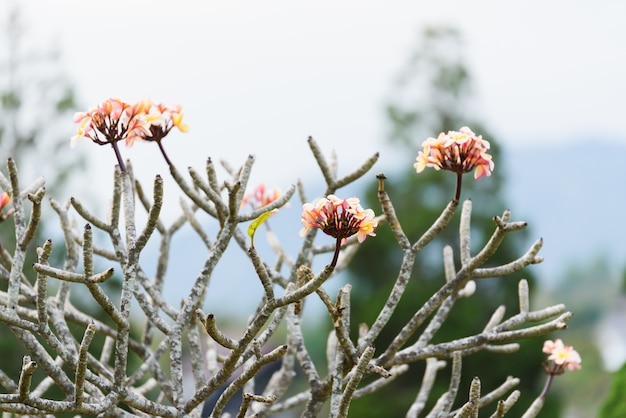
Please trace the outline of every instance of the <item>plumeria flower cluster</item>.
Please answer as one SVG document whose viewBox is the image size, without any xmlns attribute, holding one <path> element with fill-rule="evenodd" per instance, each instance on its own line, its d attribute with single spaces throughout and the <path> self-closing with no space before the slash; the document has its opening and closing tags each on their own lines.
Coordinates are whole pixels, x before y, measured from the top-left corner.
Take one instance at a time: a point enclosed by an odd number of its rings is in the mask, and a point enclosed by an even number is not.
<svg viewBox="0 0 626 418">
<path fill-rule="evenodd" d="M 100 145 L 110 144 L 114 149 L 121 168 L 125 171 L 124 165 L 116 143 L 123 140 L 127 146 L 132 146 L 136 140 L 156 141 L 167 162 L 171 164 L 160 142 L 175 126 L 182 132 L 188 132 L 188 126 L 183 123 L 183 115 L 181 106 L 168 107 L 162 104 L 146 100 L 131 104 L 117 98 L 109 98 L 99 105 L 84 112 L 77 112 L 74 116 L 74 122 L 79 124 L 76 135 L 71 138 L 71 144 L 73 148 L 80 139 L 86 138 Z"/>
<path fill-rule="evenodd" d="M 160 142 L 175 126 L 182 132 L 187 132 L 189 128 L 182 120 L 183 119 L 182 106 L 178 105 L 169 107 L 161 103 L 155 103 L 147 99 L 144 103 L 144 112 L 143 116 L 148 127 L 147 131 L 141 137 L 143 140 Z"/>
<path fill-rule="evenodd" d="M 561 339 L 556 339 L 555 341 L 549 340 L 545 341 L 543 347 L 543 352 L 549 354 L 547 361 L 548 361 L 544 366 L 544 368 L 548 374 L 555 375 L 564 373 L 566 368 L 571 371 L 581 369 L 581 358 L 578 352 L 571 346 L 565 346 Z"/>
<path fill-rule="evenodd" d="M 264 183 L 261 183 L 256 186 L 252 192 L 246 193 L 241 203 L 241 207 L 249 205 L 254 210 L 259 209 L 268 205 L 280 198 L 282 194 L 281 190 L 276 188 L 272 189 L 267 189 Z M 272 216 L 278 212 L 278 207 L 272 210 L 264 213 L 251 223 L 248 229 L 248 234 L 251 238 L 252 247 L 254 247 L 254 236 L 255 232 L 260 225 L 264 224 L 268 231 L 270 230 L 269 224 L 265 222 Z M 288 206 L 287 202 L 282 206 Z"/>
<path fill-rule="evenodd" d="M 370 209 L 363 209 L 358 198 L 354 197 L 346 199 L 341 199 L 334 195 L 329 195 L 325 198 L 319 199 L 315 204 L 307 203 L 303 204 L 302 222 L 304 226 L 299 235 L 304 236 L 311 228 L 320 228 L 325 234 L 343 241 L 356 233 L 358 240 L 361 244 L 365 240 L 367 236 L 375 236 L 374 231 L 378 224 L 373 211 Z"/>
<path fill-rule="evenodd" d="M 486 154 L 490 147 L 489 142 L 482 139 L 481 135 L 478 136 L 467 127 L 463 127 L 458 131 L 449 131 L 447 134 L 442 132 L 437 138 L 428 138 L 422 145 L 424 150 L 419 152 L 414 166 L 418 174 L 427 167 L 431 167 L 437 170 L 442 169 L 452 171 L 458 173 L 466 173 L 475 169 L 474 177 L 478 180 L 484 176 L 490 176 L 494 166 L 491 155 Z"/>
<path fill-rule="evenodd" d="M 91 108 L 85 112 L 77 112 L 74 116 L 74 122 L 78 124 L 77 134 L 71 138 L 71 146 L 74 147 L 79 140 L 83 138 L 87 138 L 100 145 L 111 144 L 123 140 L 130 145 L 143 134 L 147 132 L 148 126 L 147 122 L 143 116 L 146 104 L 143 101 L 135 104 L 130 104 L 117 98 L 109 98 L 99 105 Z"/>
<path fill-rule="evenodd" d="M 446 133 L 441 132 L 437 138 L 429 138 L 422 143 L 423 150 L 418 153 L 414 167 L 417 173 L 421 173 L 427 167 L 431 167 L 437 170 L 443 169 L 457 173 L 457 192 L 455 196 L 456 200 L 460 198 L 461 175 L 474 170 L 474 178 L 477 180 L 485 176 L 490 176 L 494 167 L 492 156 L 487 153 L 490 148 L 490 143 L 482 139 L 482 135 L 476 135 L 469 127 L 463 127 L 458 131 L 450 131 Z"/>
<path fill-rule="evenodd" d="M 346 199 L 341 199 L 336 196 L 331 194 L 324 198 L 320 198 L 316 203 L 305 203 L 303 206 L 302 218 L 303 228 L 300 232 L 300 236 L 306 235 L 308 231 L 314 228 L 320 229 L 326 234 L 337 239 L 337 243 L 333 259 L 330 265 L 335 266 L 338 258 L 340 248 L 348 238 L 356 234 L 359 242 L 361 243 L 365 240 L 367 236 L 375 236 L 374 230 L 379 226 L 372 209 L 363 209 L 358 198 L 354 197 Z"/>
<path fill-rule="evenodd" d="M 256 186 L 252 192 L 247 193 L 242 200 L 241 204 L 242 208 L 244 206 L 250 205 L 253 209 L 257 209 L 268 205 L 278 199 L 282 195 L 282 191 L 278 188 L 268 189 L 264 183 L 261 183 Z"/>
<path fill-rule="evenodd" d="M 546 398 L 551 386 L 554 376 L 560 375 L 564 373 L 566 369 L 571 371 L 581 369 L 581 358 L 577 351 L 571 346 L 565 346 L 560 338 L 554 341 L 550 340 L 545 341 L 543 347 L 542 351 L 549 355 L 547 359 L 543 364 L 543 368 L 547 375 L 547 378 L 543 389 L 533 405 L 537 403 L 540 408 Z"/>
</svg>

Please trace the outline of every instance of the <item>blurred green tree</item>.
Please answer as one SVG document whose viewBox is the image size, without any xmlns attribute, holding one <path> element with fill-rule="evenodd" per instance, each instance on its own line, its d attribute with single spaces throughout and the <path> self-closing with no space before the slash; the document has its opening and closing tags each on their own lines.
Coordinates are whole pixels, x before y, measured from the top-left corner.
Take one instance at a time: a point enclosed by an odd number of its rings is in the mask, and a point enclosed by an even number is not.
<svg viewBox="0 0 626 418">
<path fill-rule="evenodd" d="M 593 260 L 573 260 L 563 274 L 560 282 L 568 284 L 541 294 L 546 301 L 559 299 L 566 301 L 568 308 L 575 312 L 575 317 L 568 325 L 567 335 L 562 337 L 567 344 L 574 346 L 583 359 L 581 371 L 559 378 L 552 390 L 567 401 L 567 407 L 584 416 L 597 416 L 605 418 L 626 416 L 626 366 L 612 373 L 606 369 L 619 367 L 618 358 L 612 352 L 615 348 L 613 344 L 620 341 L 621 331 L 620 325 L 624 319 L 622 308 L 626 294 L 621 282 L 624 272 L 612 271 L 610 261 L 602 255 Z"/>
<path fill-rule="evenodd" d="M 626 363 L 624 363 L 620 369 L 613 374 L 611 386 L 608 395 L 604 401 L 599 412 L 599 418 L 620 418 L 626 416 Z"/>
<path fill-rule="evenodd" d="M 620 369 L 613 374 L 609 391 L 600 408 L 598 416 L 601 418 L 620 418 L 626 416 L 626 361 Z"/>
<path fill-rule="evenodd" d="M 25 38 L 26 33 L 18 6 L 14 4 L 2 25 L 0 65 L 0 155 L 3 161 L 10 157 L 17 161 L 23 178 L 29 182 L 42 175 L 46 178 L 46 186 L 48 195 L 54 194 L 67 184 L 68 177 L 72 170 L 84 165 L 84 161 L 76 155 L 68 155 L 69 138 L 67 129 L 61 129 L 62 123 L 66 126 L 76 108 L 74 90 L 64 71 L 60 62 L 61 52 L 53 47 L 30 47 Z"/>
<path fill-rule="evenodd" d="M 495 168 L 493 175 L 475 182 L 469 173 L 465 177 L 461 200 L 473 199 L 472 238 L 477 247 L 485 242 L 494 230 L 493 216 L 500 215 L 508 206 L 502 201 L 505 167 L 499 165 L 500 147 L 486 128 L 472 116 L 471 79 L 464 59 L 461 35 L 452 28 L 426 28 L 406 67 L 401 73 L 387 110 L 392 128 L 390 139 L 396 152 L 398 161 L 385 183 L 385 189 L 394 203 L 395 210 L 408 237 L 414 240 L 430 226 L 454 195 L 456 176 L 452 173 L 428 169 L 417 176 L 412 166 L 422 141 L 443 131 L 454 130 L 467 126 L 490 141 Z M 372 323 L 389 293 L 401 260 L 395 240 L 389 229 L 384 227 L 377 230 L 377 236 L 361 248 L 350 265 L 350 276 L 355 285 L 352 292 L 352 324 Z M 520 378 L 522 396 L 509 416 L 520 416 L 540 392 L 546 377 L 540 366 L 545 357 L 541 351 L 542 341 L 522 341 L 520 350 L 513 355 L 475 354 L 463 360 L 463 377 L 457 403 L 466 399 L 472 377 L 479 376 L 485 393 L 499 386 L 509 374 Z M 495 280 L 477 280 L 477 292 L 471 298 L 459 300 L 434 342 L 446 341 L 480 332 L 498 306 L 504 303 L 508 316 L 518 312 L 518 281 L 522 278 L 528 279 L 532 291 L 535 285 L 531 272 L 526 270 L 512 276 Z M 374 344 L 383 349 L 415 311 L 443 284 L 442 250 L 445 245 L 451 245 L 455 249 L 458 267 L 458 212 L 456 218 L 418 258 L 408 287 L 389 324 Z M 404 383 L 352 403 L 349 416 L 381 416 L 396 417 L 403 416 L 415 398 L 425 365 L 421 361 L 399 379 Z M 509 262 L 525 252 L 535 238 L 516 233 L 508 236 L 492 262 Z M 439 373 L 427 410 L 448 387 L 449 368 Z M 558 416 L 558 402 L 550 397 L 541 413 L 546 416 Z M 378 207 L 376 188 L 372 187 L 364 200 L 366 207 Z M 513 219 L 520 220 L 512 208 Z"/>
</svg>

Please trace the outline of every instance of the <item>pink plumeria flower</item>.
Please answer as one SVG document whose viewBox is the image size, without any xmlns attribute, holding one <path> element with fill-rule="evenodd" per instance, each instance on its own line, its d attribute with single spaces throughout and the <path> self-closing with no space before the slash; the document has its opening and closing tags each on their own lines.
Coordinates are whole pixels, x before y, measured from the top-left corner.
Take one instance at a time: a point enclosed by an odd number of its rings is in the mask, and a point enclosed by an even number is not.
<svg viewBox="0 0 626 418">
<path fill-rule="evenodd" d="M 571 371 L 578 369 L 581 369 L 581 358 L 578 352 L 571 346 L 565 346 L 560 338 L 554 341 L 548 340 L 544 342 L 543 348 L 543 352 L 549 354 L 547 360 L 553 362 L 555 366 L 553 370 L 555 373 L 560 371 L 562 373 L 566 367 Z"/>
<path fill-rule="evenodd" d="M 5 192 L 2 192 L 0 195 L 0 211 L 6 206 L 10 203 L 11 199 L 9 195 Z"/>
<path fill-rule="evenodd" d="M 189 129 L 187 124 L 183 123 L 183 118 L 182 107 L 179 105 L 169 107 L 161 103 L 156 103 L 149 100 L 143 101 L 142 117 L 147 128 L 144 132 L 140 132 L 138 136 L 143 140 L 152 141 L 161 141 L 174 127 L 178 128 L 180 132 L 188 132 Z"/>
<path fill-rule="evenodd" d="M 304 227 L 300 232 L 300 236 L 304 236 L 311 228 L 318 228 L 328 235 L 344 241 L 355 233 L 360 244 L 365 240 L 367 236 L 375 236 L 374 230 L 378 226 L 378 222 L 375 218 L 374 212 L 370 209 L 363 209 L 358 198 L 341 199 L 333 195 L 329 195 L 325 198 L 319 199 L 315 204 L 307 203 L 303 204 L 302 222 Z"/>
<path fill-rule="evenodd" d="M 12 215 L 14 210 L 13 208 L 9 209 L 6 213 L 3 213 L 3 209 L 11 202 L 11 198 L 10 197 L 6 192 L 2 192 L 1 194 L 0 192 L 0 222 L 2 222 Z"/>
<path fill-rule="evenodd" d="M 457 131 L 450 131 L 446 134 L 442 132 L 437 138 L 429 138 L 422 144 L 423 150 L 418 153 L 414 167 L 417 173 L 421 173 L 427 166 L 438 170 L 442 169 L 461 174 L 474 170 L 474 176 L 477 180 L 485 176 L 490 176 L 494 166 L 491 155 L 486 152 L 491 148 L 489 142 L 482 139 L 482 135 L 477 135 L 466 126 Z"/>
<path fill-rule="evenodd" d="M 121 140 L 125 140 L 127 144 L 132 142 L 143 132 L 148 128 L 142 116 L 144 106 L 142 102 L 132 105 L 117 98 L 109 98 L 99 105 L 91 108 L 85 112 L 77 112 L 74 116 L 74 122 L 78 124 L 77 134 L 71 138 L 71 146 L 74 147 L 79 139 L 86 138 L 100 145 L 110 144 L 115 143 Z"/>
<path fill-rule="evenodd" d="M 282 195 L 282 191 L 279 188 L 267 189 L 264 183 L 259 183 L 252 192 L 246 193 L 242 201 L 241 206 L 250 205 L 253 209 L 257 209 L 268 205 L 278 199 Z"/>
</svg>

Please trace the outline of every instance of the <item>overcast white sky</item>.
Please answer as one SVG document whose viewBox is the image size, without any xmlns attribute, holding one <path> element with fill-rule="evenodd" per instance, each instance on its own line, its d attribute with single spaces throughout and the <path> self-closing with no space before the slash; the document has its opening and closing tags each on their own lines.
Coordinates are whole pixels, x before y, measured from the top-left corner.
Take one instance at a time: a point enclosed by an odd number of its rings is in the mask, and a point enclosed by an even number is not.
<svg viewBox="0 0 626 418">
<path fill-rule="evenodd" d="M 382 150 L 382 164 L 411 164 L 414 156 L 407 157 L 407 162 L 387 161 L 383 145 L 388 129 L 383 110 L 395 76 L 406 62 L 421 26 L 438 23 L 457 26 L 465 36 L 468 65 L 475 79 L 476 112 L 504 142 L 540 144 L 544 141 L 567 141 L 591 135 L 626 142 L 623 126 L 626 64 L 624 54 L 626 2 L 604 1 L 527 1 L 521 2 L 483 1 L 371 1 L 363 0 L 299 2 L 283 0 L 253 1 L 213 1 L 109 0 L 105 2 L 21 0 L 24 20 L 42 45 L 51 42 L 61 43 L 65 64 L 74 79 L 80 99 L 87 108 L 112 95 L 131 101 L 146 97 L 184 106 L 190 134 L 177 134 L 167 140 L 172 159 L 182 167 L 202 167 L 207 156 L 239 164 L 249 152 L 257 155 L 257 174 L 271 182 L 294 178 L 316 168 L 304 140 L 312 134 L 326 150 L 337 149 L 344 170 L 375 151 Z M 140 143 L 126 155 L 136 159 L 158 159 L 155 148 Z M 104 150 L 85 142 L 79 146 L 101 159 Z M 113 164 L 113 155 L 109 151 L 105 165 Z"/>
</svg>

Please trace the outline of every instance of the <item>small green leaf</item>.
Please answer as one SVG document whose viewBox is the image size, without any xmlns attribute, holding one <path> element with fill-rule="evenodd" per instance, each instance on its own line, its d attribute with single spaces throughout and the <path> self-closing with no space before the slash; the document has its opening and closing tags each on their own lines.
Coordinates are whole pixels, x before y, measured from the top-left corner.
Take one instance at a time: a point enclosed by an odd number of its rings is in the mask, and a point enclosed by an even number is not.
<svg viewBox="0 0 626 418">
<path fill-rule="evenodd" d="M 251 223 L 248 229 L 248 235 L 250 236 L 251 240 L 251 246 L 254 247 L 254 236 L 256 231 L 258 227 L 264 223 L 269 217 L 278 211 L 278 209 L 273 209 L 273 210 L 266 212 L 262 214 L 257 218 L 253 221 Z"/>
</svg>

